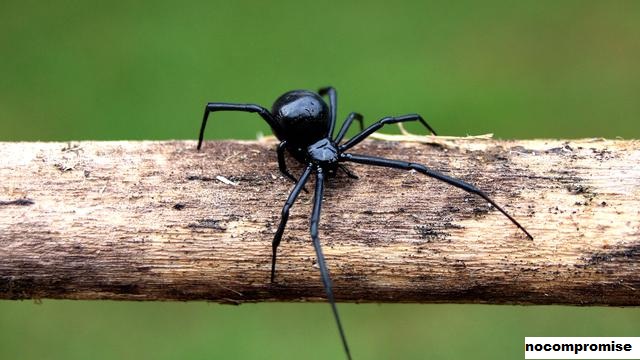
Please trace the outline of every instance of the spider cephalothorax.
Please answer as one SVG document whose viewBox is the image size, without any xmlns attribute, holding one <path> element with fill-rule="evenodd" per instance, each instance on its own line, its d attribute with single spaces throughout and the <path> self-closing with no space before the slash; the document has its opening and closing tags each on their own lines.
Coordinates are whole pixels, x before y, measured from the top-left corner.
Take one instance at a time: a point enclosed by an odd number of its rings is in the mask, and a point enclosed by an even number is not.
<svg viewBox="0 0 640 360">
<path fill-rule="evenodd" d="M 336 307 L 332 289 L 332 285 L 319 241 L 318 229 L 325 177 L 332 177 L 339 168 L 352 178 L 358 178 L 341 163 L 350 162 L 415 171 L 444 182 L 481 197 L 495 207 L 526 234 L 529 238 L 533 239 L 526 229 L 500 207 L 482 191 L 470 184 L 463 181 L 440 173 L 420 164 L 346 152 L 385 125 L 419 120 L 434 136 L 435 132 L 420 115 L 413 114 L 396 117 L 385 117 L 363 130 L 363 116 L 353 112 L 349 114 L 337 135 L 333 137 L 337 113 L 337 95 L 334 87 L 321 88 L 317 93 L 305 90 L 296 90 L 285 93 L 276 100 L 270 112 L 263 107 L 253 104 L 210 103 L 206 105 L 197 148 L 201 148 L 205 128 L 209 113 L 217 111 L 241 111 L 258 113 L 270 126 L 280 142 L 277 148 L 278 163 L 280 171 L 296 184 L 284 204 L 280 222 L 272 243 L 272 256 L 271 283 L 275 280 L 276 255 L 289 215 L 289 211 L 313 172 L 316 176 L 315 190 L 310 228 L 311 236 L 326 293 L 334 314 L 347 357 L 351 359 L 350 353 Z M 306 166 L 298 179 L 287 170 L 284 153 L 287 149 L 294 158 Z M 342 144 L 343 138 L 354 120 L 359 122 L 361 131 Z M 323 99 L 326 94 L 330 100 L 328 106 Z"/>
</svg>

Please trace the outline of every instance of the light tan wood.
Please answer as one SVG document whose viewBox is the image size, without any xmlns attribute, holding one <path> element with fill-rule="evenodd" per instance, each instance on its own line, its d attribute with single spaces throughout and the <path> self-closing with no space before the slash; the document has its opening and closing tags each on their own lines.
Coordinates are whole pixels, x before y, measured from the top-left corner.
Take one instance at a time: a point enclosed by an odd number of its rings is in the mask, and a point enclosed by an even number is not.
<svg viewBox="0 0 640 360">
<path fill-rule="evenodd" d="M 430 137 L 421 142 L 368 141 L 352 152 L 416 161 L 479 186 L 525 226 L 536 239 L 530 242 L 511 222 L 479 198 L 415 172 L 351 165 L 359 180 L 340 175 L 328 181 L 320 224 L 321 238 L 338 301 L 389 302 L 476 302 L 480 303 L 640 305 L 640 141 L 592 139 L 569 141 L 557 140 L 501 141 L 486 139 L 441 139 Z M 312 194 L 303 193 L 295 205 L 280 250 L 275 285 L 269 282 L 271 243 L 284 201 L 293 185 L 278 172 L 274 142 L 207 142 L 199 153 L 195 141 L 93 142 L 64 143 L 0 143 L 0 299 L 50 298 L 164 300 L 205 300 L 229 302 L 320 300 L 324 295 L 308 230 Z M 302 169 L 289 157 L 294 174 Z"/>
</svg>

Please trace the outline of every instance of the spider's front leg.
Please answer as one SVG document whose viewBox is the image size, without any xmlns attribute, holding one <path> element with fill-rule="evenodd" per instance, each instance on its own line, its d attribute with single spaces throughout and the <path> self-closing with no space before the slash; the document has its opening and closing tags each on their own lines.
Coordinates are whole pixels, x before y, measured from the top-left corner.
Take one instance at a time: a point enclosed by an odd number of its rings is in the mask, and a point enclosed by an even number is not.
<svg viewBox="0 0 640 360">
<path fill-rule="evenodd" d="M 295 183 L 299 180 L 295 178 L 295 176 L 290 173 L 287 167 L 285 159 L 285 152 L 287 144 L 286 140 L 280 143 L 277 148 L 277 153 L 279 169 L 281 173 L 282 173 L 289 179 Z M 309 191 L 304 187 L 302 189 L 306 194 Z"/>
<path fill-rule="evenodd" d="M 305 169 L 300 178 L 295 185 L 284 205 L 280 221 L 272 243 L 272 258 L 271 281 L 273 284 L 275 276 L 276 258 L 277 249 L 281 241 L 289 215 L 289 210 L 293 205 L 299 194 L 308 180 L 312 171 L 312 166 L 308 165 Z"/>
<path fill-rule="evenodd" d="M 285 152 L 287 144 L 286 140 L 280 143 L 277 148 L 277 153 L 279 169 L 284 175 L 295 183 L 298 181 L 288 170 L 285 160 Z"/>
<path fill-rule="evenodd" d="M 384 167 L 408 170 L 414 170 L 428 176 L 444 182 L 468 192 L 479 196 L 492 205 L 504 215 L 515 225 L 521 230 L 533 241 L 533 236 L 517 221 L 498 205 L 485 193 L 471 184 L 458 179 L 447 176 L 431 169 L 423 165 L 414 163 L 377 157 L 345 153 L 341 155 L 341 161 L 346 161 Z"/>
<path fill-rule="evenodd" d="M 200 150 L 203 140 L 204 133 L 207 121 L 210 113 L 218 111 L 241 111 L 253 113 L 257 113 L 270 125 L 273 130 L 278 129 L 278 126 L 269 111 L 263 107 L 253 104 L 243 104 L 221 103 L 208 103 L 205 107 L 203 119 L 199 135 L 199 139 L 197 149 Z"/>
<path fill-rule="evenodd" d="M 363 131 L 353 137 L 344 144 L 340 146 L 340 151 L 344 151 L 349 149 L 359 143 L 379 129 L 388 124 L 401 123 L 399 122 L 419 121 L 423 125 L 434 135 L 436 135 L 436 133 L 433 129 L 420 115 L 416 114 L 411 114 L 397 117 L 386 117 L 369 126 Z"/>
<path fill-rule="evenodd" d="M 328 270 L 320 243 L 319 238 L 318 230 L 320 218 L 324 187 L 324 171 L 319 165 L 316 170 L 316 180 L 312 214 L 311 216 L 310 231 L 317 258 L 317 262 L 320 269 L 321 277 L 324 285 L 328 300 L 331 306 L 337 324 L 344 349 L 348 359 L 352 359 L 350 353 L 344 332 L 337 309 L 333 292 L 331 279 L 330 279 Z"/>
</svg>

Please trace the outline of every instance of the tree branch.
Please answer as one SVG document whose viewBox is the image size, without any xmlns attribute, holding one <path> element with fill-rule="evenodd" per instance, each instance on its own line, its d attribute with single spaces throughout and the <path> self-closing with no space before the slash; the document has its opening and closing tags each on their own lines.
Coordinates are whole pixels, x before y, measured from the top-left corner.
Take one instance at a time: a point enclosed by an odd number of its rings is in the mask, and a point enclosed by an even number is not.
<svg viewBox="0 0 640 360">
<path fill-rule="evenodd" d="M 424 143 L 376 141 L 365 142 L 352 152 L 419 162 L 479 186 L 525 226 L 536 239 L 530 242 L 511 222 L 479 198 L 414 172 L 354 165 L 348 167 L 361 177 L 357 181 L 341 174 L 327 183 L 320 230 L 337 300 L 373 302 L 445 302 L 640 305 L 640 141 L 578 140 L 499 141 L 487 139 L 442 139 L 427 137 Z M 294 207 L 280 250 L 275 285 L 269 282 L 271 243 L 283 204 L 293 184 L 278 173 L 274 142 L 208 142 L 199 153 L 193 140 L 161 142 L 0 143 L 0 299 L 48 298 L 162 300 L 206 300 L 235 303 L 259 301 L 320 300 L 324 295 L 309 234 L 309 220 L 312 195 L 303 193 Z M 289 158 L 294 175 L 302 168 Z"/>
</svg>

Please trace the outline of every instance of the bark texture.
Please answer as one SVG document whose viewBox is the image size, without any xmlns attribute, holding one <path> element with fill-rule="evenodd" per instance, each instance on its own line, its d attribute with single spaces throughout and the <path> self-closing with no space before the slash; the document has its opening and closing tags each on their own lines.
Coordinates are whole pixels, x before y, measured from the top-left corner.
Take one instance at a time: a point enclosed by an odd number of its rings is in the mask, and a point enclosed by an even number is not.
<svg viewBox="0 0 640 360">
<path fill-rule="evenodd" d="M 414 161 L 477 185 L 524 225 L 536 240 L 530 241 L 510 221 L 478 197 L 413 172 L 350 164 L 349 168 L 361 177 L 353 180 L 341 174 L 327 182 L 320 228 L 321 238 L 338 301 L 375 302 L 450 302 L 597 305 L 640 305 L 640 142 L 603 139 L 507 141 L 484 139 L 428 139 L 422 142 L 368 141 L 354 148 L 352 152 Z M 162 300 L 202 300 L 230 302 L 321 300 L 324 294 L 308 229 L 312 194 L 302 193 L 294 207 L 280 248 L 275 284 L 269 282 L 272 238 L 278 224 L 282 206 L 293 185 L 278 172 L 274 142 L 208 141 L 199 153 L 193 141 L 126 141 L 122 142 L 0 143 L 0 299 L 48 298 Z M 298 175 L 302 167 L 288 157 L 293 172 Z"/>
</svg>

